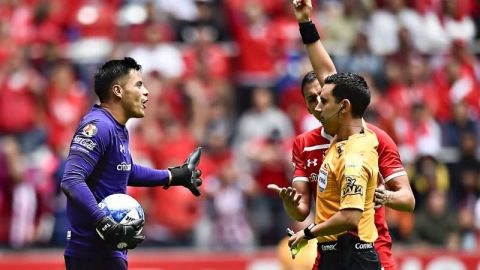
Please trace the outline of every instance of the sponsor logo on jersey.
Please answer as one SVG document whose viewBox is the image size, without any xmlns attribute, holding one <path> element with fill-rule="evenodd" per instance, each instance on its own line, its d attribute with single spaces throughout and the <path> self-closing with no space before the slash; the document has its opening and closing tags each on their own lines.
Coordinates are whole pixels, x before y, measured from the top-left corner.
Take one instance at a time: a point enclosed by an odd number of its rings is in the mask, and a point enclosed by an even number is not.
<svg viewBox="0 0 480 270">
<path fill-rule="evenodd" d="M 342 197 L 353 195 L 363 195 L 363 187 L 360 185 L 356 184 L 356 179 L 352 177 L 348 176 L 346 178 L 347 185 L 342 189 Z"/>
<path fill-rule="evenodd" d="M 126 151 L 125 150 L 125 146 L 122 144 L 120 144 L 120 151 L 121 153 L 125 153 Z"/>
<path fill-rule="evenodd" d="M 311 165 L 316 166 L 318 165 L 317 160 L 316 158 L 312 160 L 310 159 L 307 160 L 307 167 L 310 167 Z"/>
<path fill-rule="evenodd" d="M 117 170 L 120 171 L 130 171 L 131 169 L 131 164 L 127 164 L 126 162 L 123 162 L 117 165 Z"/>
<path fill-rule="evenodd" d="M 321 250 L 324 251 L 331 251 L 336 250 L 337 243 L 333 244 L 322 244 L 321 246 Z"/>
<path fill-rule="evenodd" d="M 91 137 L 98 133 L 98 129 L 95 124 L 91 123 L 89 123 L 84 127 L 82 131 L 82 135 L 86 136 L 87 137 Z"/>
<path fill-rule="evenodd" d="M 316 182 L 318 178 L 318 174 L 316 173 L 311 173 L 309 177 L 309 181 L 312 182 Z"/>
<path fill-rule="evenodd" d="M 77 136 L 74 137 L 73 142 L 74 143 L 84 147 L 89 150 L 93 150 L 97 144 L 93 141 L 92 140 L 87 138 L 83 138 L 77 135 Z"/>
<path fill-rule="evenodd" d="M 373 243 L 355 243 L 355 249 L 360 250 L 372 249 L 374 248 Z"/>
</svg>

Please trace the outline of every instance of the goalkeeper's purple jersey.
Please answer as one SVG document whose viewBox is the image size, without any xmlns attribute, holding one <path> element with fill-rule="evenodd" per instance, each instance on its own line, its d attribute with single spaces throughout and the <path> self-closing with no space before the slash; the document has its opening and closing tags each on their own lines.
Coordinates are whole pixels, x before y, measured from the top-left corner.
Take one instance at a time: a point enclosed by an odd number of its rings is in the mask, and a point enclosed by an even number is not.
<svg viewBox="0 0 480 270">
<path fill-rule="evenodd" d="M 70 150 L 62 182 L 62 188 L 67 194 L 67 214 L 69 222 L 69 229 L 67 233 L 67 243 L 65 251 L 65 256 L 80 257 L 121 257 L 126 259 L 126 252 L 110 250 L 102 239 L 97 235 L 94 224 L 104 216 L 97 203 L 109 195 L 116 193 L 125 193 L 133 164 L 129 149 L 129 136 L 126 127 L 118 123 L 109 112 L 96 104 L 92 109 L 82 120 L 76 131 L 70 146 Z"/>
</svg>

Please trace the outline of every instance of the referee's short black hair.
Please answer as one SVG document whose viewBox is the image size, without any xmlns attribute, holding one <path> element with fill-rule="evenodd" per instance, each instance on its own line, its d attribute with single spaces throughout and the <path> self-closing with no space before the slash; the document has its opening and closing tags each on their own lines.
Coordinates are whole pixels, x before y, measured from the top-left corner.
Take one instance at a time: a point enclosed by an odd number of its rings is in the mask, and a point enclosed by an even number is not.
<svg viewBox="0 0 480 270">
<path fill-rule="evenodd" d="M 332 94 L 335 98 L 337 103 L 344 99 L 348 99 L 350 101 L 352 108 L 352 116 L 357 117 L 363 117 L 364 113 L 370 102 L 371 95 L 366 82 L 364 78 L 357 74 L 348 72 L 343 73 L 339 73 L 333 74 L 324 79 L 325 84 L 336 84 L 332 91 Z"/>
<path fill-rule="evenodd" d="M 317 78 L 316 73 L 312 70 L 305 74 L 302 80 L 301 85 L 301 90 L 300 88 L 303 97 L 305 97 L 304 93 L 304 89 L 306 85 L 311 83 L 317 80 Z"/>
<path fill-rule="evenodd" d="M 141 66 L 134 59 L 126 56 L 123 60 L 111 60 L 106 62 L 99 68 L 94 76 L 94 86 L 95 92 L 101 102 L 108 100 L 110 90 L 113 85 L 121 78 L 129 74 L 130 70 L 134 70 L 141 71 Z"/>
</svg>

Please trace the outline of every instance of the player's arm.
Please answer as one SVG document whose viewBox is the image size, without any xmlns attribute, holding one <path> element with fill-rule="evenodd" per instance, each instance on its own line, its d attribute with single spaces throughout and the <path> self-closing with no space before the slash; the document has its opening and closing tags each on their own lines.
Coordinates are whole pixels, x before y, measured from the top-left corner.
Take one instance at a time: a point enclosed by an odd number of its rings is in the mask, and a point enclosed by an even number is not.
<svg viewBox="0 0 480 270">
<path fill-rule="evenodd" d="M 294 181 L 292 184 L 293 189 L 297 192 L 300 198 L 297 207 L 288 209 L 286 207 L 287 214 L 293 218 L 298 221 L 303 221 L 307 218 L 310 213 L 311 200 L 312 194 L 311 187 L 309 182 L 301 181 Z M 285 203 L 284 206 L 285 208 Z"/>
<path fill-rule="evenodd" d="M 379 168 L 380 174 L 384 177 L 383 184 L 376 189 L 375 198 L 376 208 L 385 205 L 396 210 L 412 212 L 415 206 L 415 199 L 410 184 L 408 176 L 404 168 L 397 148 L 393 140 L 388 134 L 381 130 L 376 132 L 379 144 L 377 151 L 379 154 Z"/>
<path fill-rule="evenodd" d="M 307 173 L 304 159 L 302 155 L 302 151 L 304 143 L 301 135 L 295 138 L 292 149 L 292 163 L 294 167 L 294 178 L 292 182 L 292 187 L 282 188 L 272 184 L 268 185 L 268 188 L 278 191 L 280 197 L 283 203 L 284 208 L 287 214 L 292 218 L 300 222 L 305 220 L 308 216 L 310 212 L 310 205 L 312 193 Z"/>
<path fill-rule="evenodd" d="M 81 207 L 90 217 L 93 223 L 95 223 L 102 219 L 105 215 L 98 206 L 98 203 L 86 182 L 88 178 L 94 171 L 96 165 L 107 148 L 109 135 L 108 127 L 99 127 L 97 123 L 93 122 L 88 124 L 93 126 L 99 131 L 92 136 L 85 136 L 82 132 L 82 128 L 76 131 L 74 138 L 71 144 L 69 154 L 66 161 L 64 173 L 61 182 L 61 189 L 71 201 Z"/>
<path fill-rule="evenodd" d="M 307 51 L 310 61 L 319 81 L 321 86 L 323 86 L 325 78 L 330 75 L 336 73 L 336 68 L 331 58 L 323 46 L 315 26 L 312 22 L 311 18 L 312 6 L 312 0 L 293 0 L 294 10 L 295 16 L 299 24 L 302 40 L 306 46 Z"/>
<path fill-rule="evenodd" d="M 281 188 L 274 184 L 271 184 L 267 186 L 270 189 L 277 191 L 283 203 L 284 208 L 287 214 L 292 218 L 300 222 L 305 220 L 308 216 L 310 212 L 310 205 L 311 191 L 310 186 L 308 182 L 301 181 L 297 181 L 292 183 L 292 187 L 286 187 Z"/>
<path fill-rule="evenodd" d="M 159 170 L 141 166 L 137 164 L 134 164 L 128 181 L 128 185 L 133 186 L 142 186 L 147 187 L 158 186 L 162 186 L 166 189 L 170 186 L 183 186 L 187 188 L 196 196 L 200 196 L 200 192 L 198 188 L 202 182 L 200 178 L 202 172 L 198 169 L 201 153 L 201 148 L 199 147 L 190 154 L 185 163 L 179 166 L 167 168 L 169 170 Z"/>
<path fill-rule="evenodd" d="M 375 194 L 375 201 L 377 205 L 385 205 L 393 209 L 401 211 L 412 212 L 415 207 L 415 199 L 411 188 L 409 183 L 409 179 L 407 174 L 402 175 L 392 179 L 387 182 L 384 187 L 381 186 L 376 189 Z"/>
</svg>

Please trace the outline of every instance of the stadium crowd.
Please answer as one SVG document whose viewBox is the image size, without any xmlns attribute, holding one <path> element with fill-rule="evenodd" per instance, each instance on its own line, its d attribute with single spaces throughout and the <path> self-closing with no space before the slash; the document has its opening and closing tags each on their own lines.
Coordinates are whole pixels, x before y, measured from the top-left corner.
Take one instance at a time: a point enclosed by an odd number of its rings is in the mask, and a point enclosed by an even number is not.
<svg viewBox="0 0 480 270">
<path fill-rule="evenodd" d="M 239 250 L 276 245 L 292 222 L 286 215 L 277 194 L 266 188 L 266 184 L 289 185 L 292 174 L 291 157 L 292 139 L 298 134 L 319 126 L 318 122 L 306 111 L 300 91 L 300 80 L 311 68 L 298 32 L 298 25 L 291 14 L 290 1 L 248 0 L 5 0 L 0 5 L 0 192 L 0 247 L 17 249 L 44 246 L 62 246 L 65 242 L 65 198 L 58 188 L 72 135 L 81 117 L 96 102 L 91 79 L 96 66 L 108 59 L 131 56 L 143 66 L 143 75 L 149 94 L 146 117 L 127 123 L 130 132 L 131 150 L 137 163 L 163 168 L 178 164 L 198 145 L 204 147 L 201 164 L 204 182 L 200 199 L 192 196 L 188 190 L 176 187 L 170 190 L 133 188 L 128 192 L 139 200 L 146 212 L 146 240 L 143 246 L 180 246 L 206 249 Z M 480 250 L 480 244 L 480 36 L 480 4 L 474 0 L 316 0 L 314 4 L 317 24 L 324 45 L 332 55 L 338 70 L 360 73 L 367 79 L 373 96 L 366 119 L 385 129 L 396 142 L 409 175 L 416 199 L 416 211 L 412 214 L 388 210 L 387 216 L 395 244 L 412 244 L 457 250 Z"/>
</svg>

